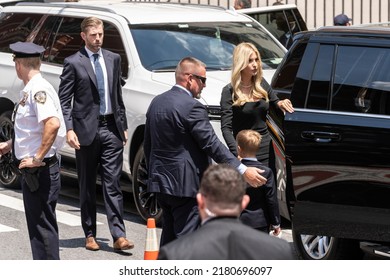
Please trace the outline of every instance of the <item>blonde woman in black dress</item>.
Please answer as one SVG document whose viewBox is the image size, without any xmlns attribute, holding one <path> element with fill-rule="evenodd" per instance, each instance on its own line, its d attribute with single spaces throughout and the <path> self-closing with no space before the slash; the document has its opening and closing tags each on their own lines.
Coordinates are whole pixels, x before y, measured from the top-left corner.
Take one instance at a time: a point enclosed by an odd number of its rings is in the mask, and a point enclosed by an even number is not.
<svg viewBox="0 0 390 280">
<path fill-rule="evenodd" d="M 231 152 L 237 156 L 237 147 L 235 138 L 239 131 L 246 129 L 251 129 L 260 133 L 262 137 L 262 141 L 257 156 L 258 160 L 269 167 L 269 159 L 271 139 L 266 124 L 266 117 L 270 106 L 276 106 L 282 110 L 292 113 L 294 109 L 289 99 L 280 100 L 274 92 L 268 92 L 261 86 L 262 78 L 262 67 L 260 54 L 257 49 L 253 44 L 244 42 L 236 46 L 233 53 L 233 62 L 231 82 L 223 88 L 220 103 L 222 112 L 221 117 L 221 127 L 224 139 Z"/>
</svg>

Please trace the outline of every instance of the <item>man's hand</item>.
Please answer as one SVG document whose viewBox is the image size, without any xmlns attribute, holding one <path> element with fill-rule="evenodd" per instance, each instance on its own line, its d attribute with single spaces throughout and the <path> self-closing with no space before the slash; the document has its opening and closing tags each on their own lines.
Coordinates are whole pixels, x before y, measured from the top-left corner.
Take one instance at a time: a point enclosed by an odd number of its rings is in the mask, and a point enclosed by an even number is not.
<svg viewBox="0 0 390 280">
<path fill-rule="evenodd" d="M 281 227 L 279 227 L 275 229 L 272 231 L 273 236 L 274 235 L 275 236 L 279 236 L 280 235 L 282 230 Z"/>
<path fill-rule="evenodd" d="M 73 130 L 68 130 L 67 133 L 67 142 L 69 145 L 71 147 L 78 150 L 80 149 L 80 144 L 78 140 L 78 138 L 76 134 Z"/>
<path fill-rule="evenodd" d="M 261 174 L 265 171 L 255 167 L 247 167 L 247 168 L 244 174 L 243 175 L 247 183 L 253 187 L 259 187 L 263 185 L 267 182 L 266 178 L 264 178 Z"/>
<path fill-rule="evenodd" d="M 128 134 L 127 130 L 124 131 L 125 141 L 123 141 L 123 146 L 125 146 L 128 140 Z"/>
<path fill-rule="evenodd" d="M 12 146 L 11 140 L 9 140 L 5 142 L 0 142 L 0 156 L 1 156 L 8 153 L 11 150 Z"/>
<path fill-rule="evenodd" d="M 44 162 L 40 162 L 33 160 L 33 157 L 30 157 L 22 159 L 18 167 L 20 169 L 26 168 L 39 167 L 44 166 L 47 164 Z"/>
</svg>

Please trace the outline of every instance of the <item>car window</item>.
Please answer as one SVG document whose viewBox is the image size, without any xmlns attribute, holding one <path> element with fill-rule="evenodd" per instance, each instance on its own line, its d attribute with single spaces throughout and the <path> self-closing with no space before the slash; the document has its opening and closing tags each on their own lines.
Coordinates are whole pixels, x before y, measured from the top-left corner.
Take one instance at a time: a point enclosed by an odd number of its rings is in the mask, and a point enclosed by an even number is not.
<svg viewBox="0 0 390 280">
<path fill-rule="evenodd" d="M 24 42 L 31 33 L 34 28 L 38 25 L 42 17 L 42 15 L 35 14 L 19 13 L 12 14 L 8 13 L 0 13 L 0 52 L 6 52 L 11 53 L 9 45 L 18 41 Z"/>
<path fill-rule="evenodd" d="M 308 29 L 306 23 L 303 18 L 298 9 L 292 9 L 292 13 L 293 13 L 297 23 L 298 23 L 300 30 L 301 31 L 307 31 Z"/>
<path fill-rule="evenodd" d="M 332 72 L 332 67 L 334 51 L 334 45 L 321 45 L 318 54 L 313 71 L 311 80 L 309 93 L 306 107 L 313 109 L 325 109 L 329 108 L 328 102 L 330 91 L 330 84 Z"/>
<path fill-rule="evenodd" d="M 34 42 L 38 44 L 43 45 L 46 49 L 43 60 L 51 63 L 62 64 L 65 58 L 77 52 L 84 44 L 84 43 L 80 35 L 80 25 L 83 19 L 84 18 L 66 17 L 51 16 L 46 19 L 44 26 L 40 28 L 35 37 Z M 128 71 L 128 60 L 120 34 L 116 27 L 108 22 L 104 22 L 104 48 L 114 52 L 120 54 L 122 59 L 122 76 L 127 77 Z"/>
<path fill-rule="evenodd" d="M 301 15 L 297 9 L 286 9 L 279 11 L 268 11 L 248 12 L 248 15 L 252 17 L 258 21 L 276 38 L 287 48 L 290 48 L 294 34 L 301 31 L 306 31 L 307 27 Z"/>
<path fill-rule="evenodd" d="M 288 54 L 283 68 L 274 79 L 272 88 L 278 91 L 289 90 L 293 84 L 292 92 L 298 92 L 292 95 L 292 101 L 295 107 L 300 108 L 327 110 L 346 112 L 390 115 L 390 73 L 387 69 L 390 64 L 390 49 L 378 47 L 330 45 L 311 43 L 304 49 L 304 44 L 296 44 L 293 54 Z M 301 48 L 305 53 L 299 65 L 299 59 L 302 54 Z M 293 62 L 297 58 L 297 65 Z M 296 79 L 292 80 L 296 73 Z"/>
<path fill-rule="evenodd" d="M 275 42 L 272 38 L 259 27 L 246 23 L 209 22 L 211 23 L 178 23 L 159 25 L 131 25 L 130 28 L 143 66 L 150 71 L 173 71 L 181 58 L 191 55 L 196 57 L 206 63 L 209 70 L 231 69 L 233 48 L 241 42 L 253 42 L 259 51 L 263 62 L 263 68 L 269 68 L 276 69 L 284 55 L 284 51 Z"/>
<path fill-rule="evenodd" d="M 295 79 L 298 70 L 300 65 L 301 65 L 301 61 L 307 45 L 307 43 L 300 43 L 295 46 L 294 51 L 287 54 L 285 58 L 284 66 L 277 75 L 274 76 L 273 89 L 285 91 L 291 91 L 294 85 Z"/>
<path fill-rule="evenodd" d="M 389 115 L 390 107 L 383 106 L 389 102 L 390 88 L 390 73 L 387 66 L 390 65 L 390 50 L 385 48 L 346 46 L 340 46 L 337 51 L 337 56 L 334 80 L 334 90 L 332 96 L 332 110 L 354 112 L 377 114 L 385 114 Z"/>
<path fill-rule="evenodd" d="M 276 23 L 276 17 L 277 13 L 275 12 L 271 12 L 273 13 L 266 13 L 250 14 L 248 14 L 259 22 L 276 38 L 278 38 L 284 34 L 283 30 L 278 29 L 278 27 Z M 280 13 L 283 17 L 283 12 L 279 12 Z"/>
<path fill-rule="evenodd" d="M 272 88 L 278 88 L 275 86 L 279 84 L 284 85 L 284 79 L 289 80 L 285 88 L 288 90 L 292 87 L 290 99 L 296 108 L 305 108 L 307 101 L 307 96 L 309 92 L 309 88 L 311 83 L 312 75 L 316 60 L 320 44 L 314 43 L 307 44 L 307 42 L 303 40 L 299 40 L 299 43 L 295 45 L 293 51 L 287 53 L 287 59 L 291 56 L 296 58 L 294 58 L 296 62 L 292 64 L 291 71 L 283 67 L 279 70 L 281 74 L 275 73 L 274 80 L 273 78 Z M 295 53 L 295 50 L 299 50 L 299 52 Z"/>
</svg>

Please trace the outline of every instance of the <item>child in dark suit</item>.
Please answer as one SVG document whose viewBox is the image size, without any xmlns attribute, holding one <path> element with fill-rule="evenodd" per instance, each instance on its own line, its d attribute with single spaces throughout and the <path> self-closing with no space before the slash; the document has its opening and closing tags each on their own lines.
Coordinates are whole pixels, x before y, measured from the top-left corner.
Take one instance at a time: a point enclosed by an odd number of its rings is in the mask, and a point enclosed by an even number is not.
<svg viewBox="0 0 390 280">
<path fill-rule="evenodd" d="M 240 220 L 253 228 L 263 231 L 267 233 L 271 230 L 273 235 L 280 236 L 281 232 L 280 223 L 280 217 L 278 204 L 276 187 L 273 173 L 271 169 L 264 165 L 256 159 L 256 151 L 260 148 L 261 138 L 261 134 L 253 130 L 241 130 L 236 137 L 238 155 L 244 165 L 249 166 L 257 167 L 264 170 L 263 176 L 267 179 L 267 183 L 261 187 L 255 188 L 247 184 L 246 194 L 250 196 L 250 201 L 247 207 L 242 212 L 240 216 Z"/>
</svg>

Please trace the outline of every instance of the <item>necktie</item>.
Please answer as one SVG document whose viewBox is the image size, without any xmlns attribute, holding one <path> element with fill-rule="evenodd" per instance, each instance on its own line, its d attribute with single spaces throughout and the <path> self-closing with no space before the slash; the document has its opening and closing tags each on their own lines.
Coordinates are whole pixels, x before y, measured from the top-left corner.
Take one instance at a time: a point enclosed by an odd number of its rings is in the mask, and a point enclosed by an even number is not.
<svg viewBox="0 0 390 280">
<path fill-rule="evenodd" d="M 98 89 L 100 100 L 100 115 L 104 115 L 106 110 L 105 97 L 104 77 L 103 73 L 102 68 L 99 61 L 99 54 L 93 54 L 94 58 L 95 73 L 97 81 Z"/>
</svg>

